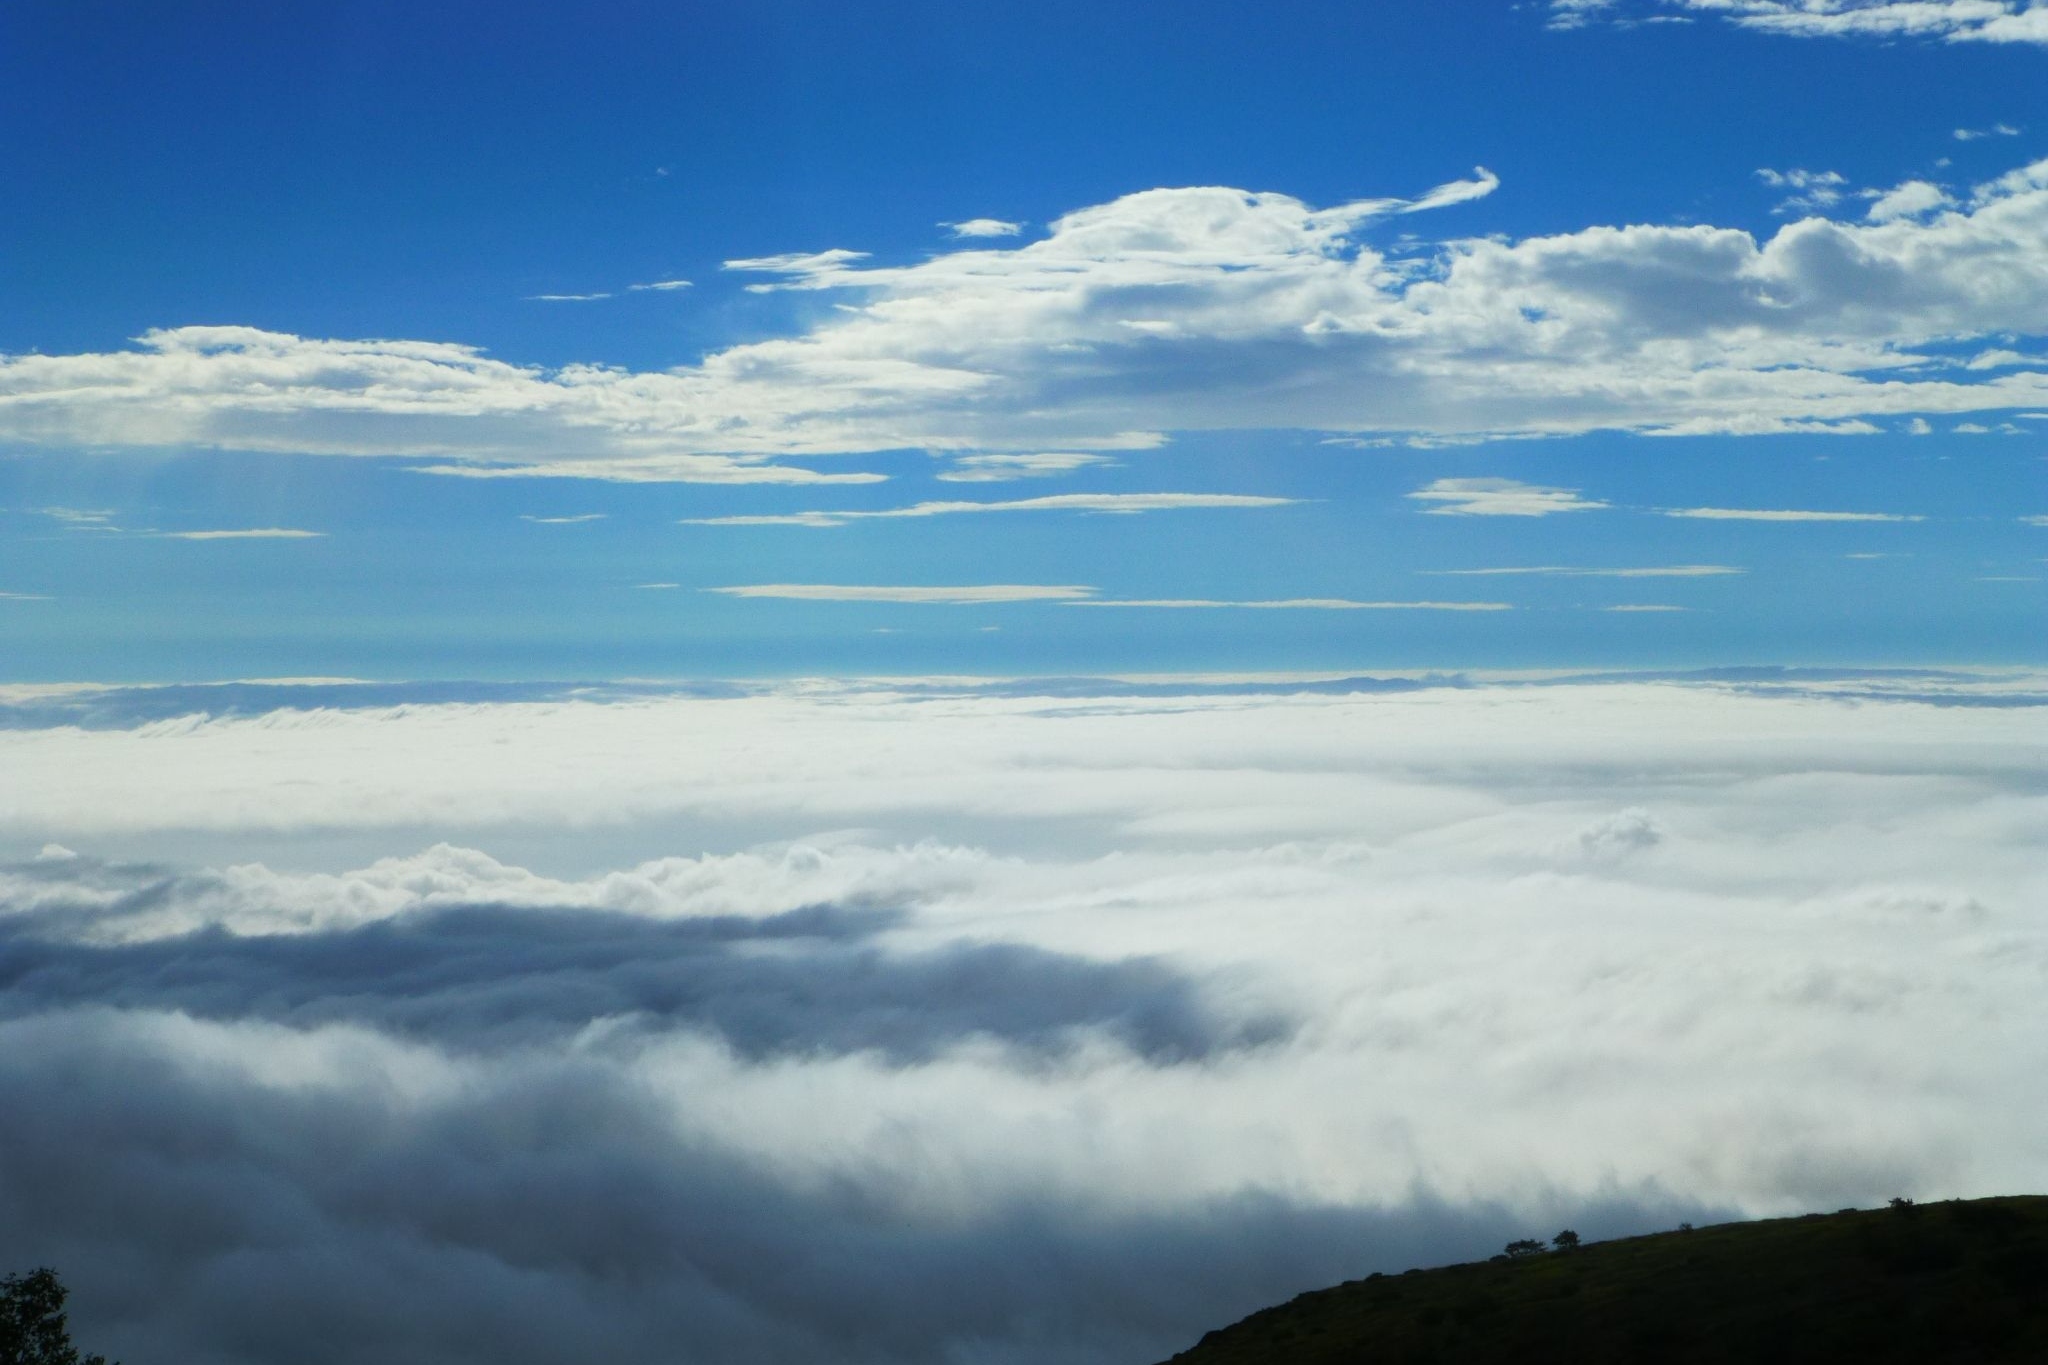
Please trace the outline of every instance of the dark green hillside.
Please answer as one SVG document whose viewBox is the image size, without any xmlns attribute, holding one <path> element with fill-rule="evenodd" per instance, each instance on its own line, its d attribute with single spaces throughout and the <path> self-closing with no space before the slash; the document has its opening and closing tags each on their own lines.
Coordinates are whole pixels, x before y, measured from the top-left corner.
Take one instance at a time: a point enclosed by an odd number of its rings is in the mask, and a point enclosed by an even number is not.
<svg viewBox="0 0 2048 1365">
<path fill-rule="evenodd" d="M 1524 1243 L 1518 1257 L 1351 1281 L 1254 1314 L 1173 1357 L 1176 1365 L 1505 1365 L 1726 1362 L 1855 1362 L 1859 1365 L 2048 1361 L 2048 1197 L 2021 1197 L 1894 1207 L 1686 1230 L 1541 1252 Z"/>
</svg>

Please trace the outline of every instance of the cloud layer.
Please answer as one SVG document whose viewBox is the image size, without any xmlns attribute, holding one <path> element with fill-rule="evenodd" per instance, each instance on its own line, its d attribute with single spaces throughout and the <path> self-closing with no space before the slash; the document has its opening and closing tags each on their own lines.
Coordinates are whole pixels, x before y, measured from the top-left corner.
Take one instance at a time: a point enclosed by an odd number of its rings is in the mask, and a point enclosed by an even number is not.
<svg viewBox="0 0 2048 1365">
<path fill-rule="evenodd" d="M 2048 959 L 2039 678 L 1730 675 L 1724 682 L 1501 684 L 1399 680 L 781 687 L 363 704 L 341 685 L 121 695 L 17 688 L 0 734 L 0 838 L 21 852 L 0 879 L 0 1257 L 66 1266 L 94 1344 L 169 1363 L 270 1361 L 313 1338 L 332 1362 L 541 1362 L 597 1350 L 686 1361 L 1109 1362 L 1162 1358 L 1238 1312 L 1334 1278 L 1479 1253 L 1566 1222 L 1593 1236 L 1715 1216 L 2038 1187 L 2048 1168 L 2033 1057 Z M 174 714 L 178 704 L 301 695 L 302 706 L 219 719 Z M 206 845 L 238 856 L 164 861 L 136 851 Z"/>
</svg>

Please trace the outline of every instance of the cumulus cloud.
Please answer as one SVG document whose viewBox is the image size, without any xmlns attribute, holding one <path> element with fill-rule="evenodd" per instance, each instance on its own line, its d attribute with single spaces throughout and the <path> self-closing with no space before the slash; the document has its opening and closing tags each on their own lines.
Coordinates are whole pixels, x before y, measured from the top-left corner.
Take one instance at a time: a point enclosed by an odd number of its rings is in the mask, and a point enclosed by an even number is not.
<svg viewBox="0 0 2048 1365">
<path fill-rule="evenodd" d="M 1955 193 L 1956 207 L 1866 222 L 1807 217 L 1765 237 L 1714 226 L 1598 226 L 1542 237 L 1379 243 L 1383 224 L 1483 198 L 1498 182 L 1484 172 L 1412 198 L 1364 199 L 1320 209 L 1284 194 L 1209 187 L 1146 190 L 1065 215 L 1031 243 L 963 245 L 909 265 L 878 264 L 847 248 L 734 260 L 730 268 L 774 277 L 751 288 L 832 291 L 841 301 L 800 334 L 731 347 L 673 371 L 633 372 L 588 363 L 544 370 L 443 341 L 316 340 L 242 327 L 183 327 L 147 332 L 127 351 L 0 358 L 0 437 L 32 444 L 243 449 L 428 457 L 431 471 L 727 482 L 841 479 L 783 464 L 790 457 L 907 449 L 978 453 L 1147 448 L 1174 431 L 1286 428 L 1427 443 L 1612 429 L 1665 435 L 1875 430 L 1872 419 L 2048 406 L 2048 376 L 2033 366 L 1985 377 L 1939 365 L 1927 348 L 1992 337 L 2038 337 L 2048 297 L 2048 162 Z"/>
<path fill-rule="evenodd" d="M 1989 137 L 2003 137 L 2018 136 L 2021 130 L 2008 124 L 2000 123 L 1985 129 L 1958 128 L 1952 131 L 1955 140 L 1967 142 Z"/>
<path fill-rule="evenodd" d="M 1598 860 L 1616 859 L 1653 849 L 1665 841 L 1667 834 L 1651 813 L 1640 808 L 1629 808 L 1590 824 L 1575 833 L 1574 842 L 1582 856 Z"/>
<path fill-rule="evenodd" d="M 1267 508 L 1298 503 L 1299 499 L 1260 495 L 1149 492 L 1145 493 L 1060 494 L 1002 501 L 927 501 L 904 507 L 874 510 L 818 510 L 781 514 L 754 514 L 682 519 L 681 525 L 791 525 L 815 527 L 836 527 L 855 520 L 909 518 L 997 512 L 1071 511 L 1102 514 L 1129 515 L 1166 510 Z"/>
<path fill-rule="evenodd" d="M 0 725 L 0 840 L 22 852 L 0 878 L 0 1262 L 65 1267 L 81 1336 L 168 1365 L 277 1360 L 314 1335 L 335 1365 L 619 1358 L 1006 1365 L 1160 1359 L 1249 1308 L 1368 1271 L 1486 1254 L 1508 1237 L 1567 1223 L 1593 1236 L 1750 1214 L 2037 1187 L 2048 1168 L 2035 1056 L 2048 937 L 2038 675 L 1748 673 L 1688 683 L 1269 682 L 788 684 L 715 694 L 349 704 L 345 688 L 305 687 L 302 706 L 239 717 Z M 202 835 L 233 857 L 125 859 L 109 846 L 191 847 Z M 740 820 L 769 837 L 715 852 Z"/>
<path fill-rule="evenodd" d="M 1544 516 L 1565 512 L 1603 509 L 1609 504 L 1580 497 L 1577 490 L 1537 486 L 1500 478 L 1443 478 L 1406 495 L 1410 499 L 1437 504 L 1426 509 L 1431 515 Z"/>
<path fill-rule="evenodd" d="M 1871 221 L 1881 223 L 1906 218 L 1915 218 L 1954 206 L 1954 200 L 1940 187 L 1925 180 L 1910 180 L 1887 191 L 1877 193 L 1866 215 Z"/>
<path fill-rule="evenodd" d="M 1779 214 L 1803 213 L 1826 209 L 1840 202 L 1845 193 L 1846 178 L 1835 171 L 1816 172 L 1797 168 L 1782 171 L 1761 167 L 1755 174 L 1766 186 L 1795 191 L 1772 210 Z"/>
<path fill-rule="evenodd" d="M 846 601 L 954 605 L 969 605 L 1023 601 L 1064 600 L 1086 597 L 1097 590 L 1086 586 L 1015 585 L 937 586 L 882 586 L 803 584 L 758 584 L 707 588 L 703 591 L 738 597 L 822 601 Z"/>
</svg>

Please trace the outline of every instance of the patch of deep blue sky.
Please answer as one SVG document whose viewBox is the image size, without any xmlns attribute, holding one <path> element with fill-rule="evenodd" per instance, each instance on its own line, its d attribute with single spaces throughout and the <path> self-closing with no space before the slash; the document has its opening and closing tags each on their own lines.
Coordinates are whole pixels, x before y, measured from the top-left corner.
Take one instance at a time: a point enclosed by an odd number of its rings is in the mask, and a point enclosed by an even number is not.
<svg viewBox="0 0 2048 1365">
<path fill-rule="evenodd" d="M 0 115 L 9 212 L 0 232 L 0 352 L 106 352 L 149 327 L 239 323 L 303 335 L 459 340 L 513 362 L 659 368 L 804 327 L 832 296 L 746 293 L 722 260 L 841 246 L 909 262 L 948 245 L 938 222 L 988 216 L 1033 223 L 1153 185 L 1225 184 L 1323 203 L 1416 192 L 1485 164 L 1505 182 L 1496 195 L 1400 225 L 1437 237 L 1567 231 L 1599 223 L 1706 222 L 1768 233 L 1781 222 L 1758 167 L 1827 169 L 1878 187 L 1921 174 L 1969 184 L 2048 152 L 2048 53 L 2037 47 L 1784 40 L 1708 23 L 1553 33 L 1538 6 L 1382 4 L 693 5 L 540 6 L 19 4 L 0 14 Z M 1195 436 L 1058 479 L 940 484 L 918 451 L 808 462 L 891 473 L 889 484 L 811 489 L 434 479 L 376 460 L 170 452 L 7 451 L 0 464 L 0 590 L 46 599 L 2 601 L 8 677 L 190 678 L 277 673 L 515 676 L 866 671 L 2039 660 L 2047 533 L 2013 517 L 2047 510 L 2041 437 L 1908 436 L 1579 439 L 1415 451 L 1348 450 L 1285 431 Z M 969 607 L 727 600 L 696 589 L 756 582 L 1083 584 L 1120 598 L 1495 599 L 1517 608 L 1494 613 L 1087 610 L 1046 602 Z M 685 527 L 678 518 L 1165 488 L 1305 498 L 1295 507 L 1122 516 L 1025 513 L 798 527 Z M 1475 476 L 1576 488 L 1611 508 L 1542 518 L 1428 516 L 1405 495 L 1431 480 Z M 1805 507 L 1915 514 L 1920 523 L 1785 524 L 1684 522 L 1656 508 Z M 1745 574 L 1683 579 L 1433 576 L 1446 568 L 1727 564 Z M 184 541 L 134 532 L 224 527 L 316 528 L 319 540 Z M 33 509 L 103 511 L 124 533 L 86 531 Z M 2004 124 L 2020 134 L 1959 142 L 1953 130 Z M 611 299 L 547 304 L 532 295 L 606 292 Z M 693 289 L 629 292 L 624 286 L 678 277 Z"/>
</svg>

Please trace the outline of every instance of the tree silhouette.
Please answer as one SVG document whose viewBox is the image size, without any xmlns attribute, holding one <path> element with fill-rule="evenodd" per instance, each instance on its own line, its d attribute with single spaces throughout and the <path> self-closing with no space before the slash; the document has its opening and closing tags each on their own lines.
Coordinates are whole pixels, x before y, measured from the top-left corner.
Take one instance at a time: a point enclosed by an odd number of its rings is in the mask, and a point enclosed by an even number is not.
<svg viewBox="0 0 2048 1365">
<path fill-rule="evenodd" d="M 1534 1239 L 1517 1239 L 1506 1244 L 1504 1251 L 1508 1257 L 1517 1259 L 1543 1254 L 1544 1244 Z"/>
<path fill-rule="evenodd" d="M 1560 1251 L 1572 1251 L 1579 1247 L 1581 1239 L 1575 1231 L 1566 1228 L 1552 1239 L 1552 1244 Z"/>
<path fill-rule="evenodd" d="M 102 1355 L 82 1356 L 69 1340 L 64 1306 L 68 1293 L 53 1270 L 39 1267 L 25 1275 L 10 1275 L 0 1279 L 0 1365 L 108 1365 Z"/>
</svg>

